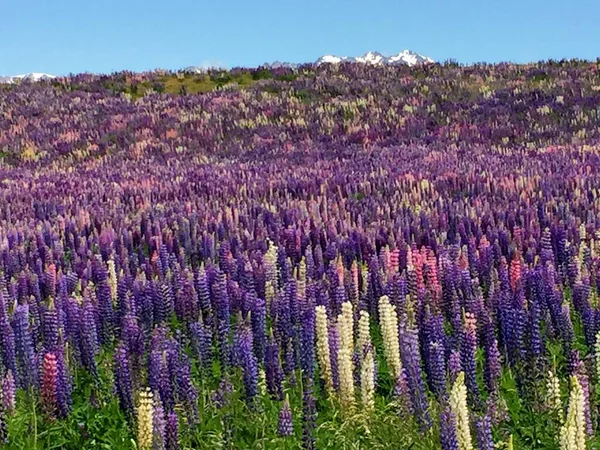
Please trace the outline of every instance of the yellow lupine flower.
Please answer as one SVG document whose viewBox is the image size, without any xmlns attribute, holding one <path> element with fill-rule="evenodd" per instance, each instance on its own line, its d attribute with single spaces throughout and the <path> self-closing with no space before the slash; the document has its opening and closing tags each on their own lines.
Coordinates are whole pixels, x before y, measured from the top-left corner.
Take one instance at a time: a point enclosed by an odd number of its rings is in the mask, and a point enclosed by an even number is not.
<svg viewBox="0 0 600 450">
<path fill-rule="evenodd" d="M 548 404 L 552 410 L 562 413 L 562 405 L 560 389 L 560 383 L 555 373 L 551 369 L 548 373 L 548 377 L 546 381 L 547 396 L 546 401 L 547 399 Z"/>
<path fill-rule="evenodd" d="M 337 324 L 340 341 L 337 357 L 338 362 L 339 378 L 340 400 L 343 406 L 352 410 L 354 406 L 354 385 L 353 362 L 352 358 L 353 352 L 353 317 L 352 306 L 350 302 L 344 302 L 342 305 L 342 313 L 338 316 L 338 320 Z"/>
<path fill-rule="evenodd" d="M 317 359 L 318 359 L 321 376 L 325 382 L 326 390 L 330 396 L 333 392 L 333 386 L 331 362 L 330 355 L 329 338 L 327 312 L 325 306 L 319 304 L 315 309 L 316 344 Z"/>
<path fill-rule="evenodd" d="M 464 372 L 460 372 L 455 381 L 450 394 L 450 407 L 456 419 L 456 434 L 459 446 L 459 450 L 473 450 L 472 439 L 469 426 L 469 412 L 467 402 L 467 389 L 464 383 Z"/>
<path fill-rule="evenodd" d="M 399 339 L 398 332 L 398 318 L 394 307 L 390 304 L 388 296 L 384 295 L 379 299 L 379 308 L 382 336 L 383 336 L 384 350 L 386 360 L 391 372 L 393 379 L 398 379 L 402 372 L 402 365 L 400 357 Z"/>
<path fill-rule="evenodd" d="M 370 345 L 362 359 L 361 366 L 361 399 L 364 409 L 368 412 L 374 411 L 375 401 L 374 395 L 375 387 L 374 378 L 375 368 L 373 350 Z"/>
<path fill-rule="evenodd" d="M 147 387 L 144 391 L 140 392 L 140 401 L 138 409 L 138 449 L 143 450 L 148 450 L 152 448 L 153 438 L 153 394 Z"/>
<path fill-rule="evenodd" d="M 561 428 L 560 433 L 560 450 L 586 450 L 586 433 L 585 410 L 584 404 L 585 400 L 583 390 L 576 376 L 571 376 L 571 389 L 569 399 L 569 405 L 566 422 Z"/>
</svg>

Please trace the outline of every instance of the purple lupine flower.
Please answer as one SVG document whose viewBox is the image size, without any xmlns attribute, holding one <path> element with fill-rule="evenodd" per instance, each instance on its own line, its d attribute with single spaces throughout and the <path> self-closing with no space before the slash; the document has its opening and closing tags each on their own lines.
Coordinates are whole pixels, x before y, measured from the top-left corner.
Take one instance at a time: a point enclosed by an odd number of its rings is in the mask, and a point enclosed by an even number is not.
<svg viewBox="0 0 600 450">
<path fill-rule="evenodd" d="M 449 357 L 448 364 L 448 369 L 450 377 L 449 381 L 452 385 L 454 383 L 459 373 L 463 371 L 460 352 L 457 350 L 452 350 Z"/>
<path fill-rule="evenodd" d="M 8 370 L 2 380 L 0 387 L 2 391 L 2 406 L 5 412 L 9 414 L 13 413 L 15 409 L 16 405 L 16 385 L 14 377 L 12 371 Z"/>
<path fill-rule="evenodd" d="M 165 438 L 166 446 L 165 445 L 166 450 L 179 450 L 179 420 L 176 411 L 171 411 L 167 414 L 166 431 L 166 440 Z"/>
<path fill-rule="evenodd" d="M 34 348 L 29 326 L 29 309 L 27 304 L 23 305 L 17 305 L 13 316 L 12 325 L 14 331 L 16 354 L 19 367 L 19 378 L 20 386 L 27 390 L 37 386 L 38 376 L 38 370 Z"/>
<path fill-rule="evenodd" d="M 190 338 L 191 344 L 195 357 L 200 361 L 202 370 L 206 372 L 210 370 L 212 362 L 212 333 L 208 326 L 201 321 L 190 323 L 189 330 L 190 328 Z"/>
<path fill-rule="evenodd" d="M 126 348 L 123 343 L 119 343 L 115 351 L 114 360 L 115 388 L 121 408 L 130 422 L 135 416 L 135 411 L 132 390 L 132 382 L 129 361 Z"/>
<path fill-rule="evenodd" d="M 233 390 L 233 386 L 230 381 L 226 377 L 220 381 L 218 389 L 211 395 L 211 400 L 215 405 L 219 409 L 223 408 L 229 401 L 229 397 Z"/>
<path fill-rule="evenodd" d="M 292 411 L 289 403 L 289 399 L 287 395 L 279 412 L 278 429 L 278 434 L 283 437 L 288 436 L 292 436 L 293 432 Z"/>
<path fill-rule="evenodd" d="M 212 326 L 212 315 L 213 313 L 211 304 L 210 293 L 210 289 L 207 277 L 206 270 L 200 269 L 195 278 L 195 283 L 196 291 L 198 298 L 200 308 L 204 322 L 210 327 Z"/>
<path fill-rule="evenodd" d="M 224 272 L 219 271 L 216 275 L 212 288 L 213 294 L 213 302 L 215 310 L 217 330 L 217 346 L 220 365 L 223 372 L 226 372 L 229 365 L 230 357 L 229 341 L 230 319 L 230 309 L 229 300 L 226 288 L 226 284 L 227 280 Z"/>
<path fill-rule="evenodd" d="M 260 362 L 264 361 L 265 356 L 266 334 L 266 303 L 264 299 L 258 298 L 255 294 L 249 295 L 252 311 L 251 316 L 254 350 L 257 360 Z"/>
<path fill-rule="evenodd" d="M 316 449 L 316 444 L 314 434 L 316 426 L 316 415 L 317 415 L 314 395 L 313 390 L 313 381 L 309 378 L 305 378 L 303 381 L 303 404 L 302 427 L 302 435 L 303 449 L 308 450 L 312 450 Z"/>
<path fill-rule="evenodd" d="M 3 363 L 5 368 L 12 373 L 16 381 L 20 386 L 20 380 L 17 379 L 19 373 L 17 364 L 16 347 L 14 330 L 13 329 L 6 318 L 4 321 L 0 321 L 0 349 Z"/>
<path fill-rule="evenodd" d="M 54 303 L 54 301 L 51 297 L 44 311 L 43 316 L 43 327 L 44 347 L 46 351 L 52 352 L 56 352 L 58 344 L 58 318 L 56 309 Z"/>
<path fill-rule="evenodd" d="M 165 446 L 166 436 L 165 437 L 166 429 L 166 424 L 165 413 L 160 397 L 159 393 L 155 391 L 153 395 L 153 450 L 164 450 Z"/>
<path fill-rule="evenodd" d="M 81 355 L 83 364 L 95 379 L 98 377 L 97 365 L 96 364 L 95 357 L 99 349 L 99 342 L 96 325 L 96 313 L 94 305 L 86 298 L 83 305 L 82 312 L 82 317 L 80 322 L 81 350 Z"/>
<path fill-rule="evenodd" d="M 161 324 L 169 320 L 173 313 L 174 309 L 174 297 L 172 287 L 168 280 L 165 280 L 160 283 L 157 294 L 155 297 L 155 309 L 154 311 L 155 323 Z"/>
<path fill-rule="evenodd" d="M 431 390 L 439 400 L 441 400 L 447 397 L 446 376 L 445 351 L 443 344 L 440 342 L 431 342 L 429 346 L 429 370 L 428 379 Z"/>
<path fill-rule="evenodd" d="M 62 306 L 65 308 L 65 317 L 64 328 L 66 336 L 66 340 L 72 349 L 74 357 L 80 364 L 81 361 L 81 353 L 82 341 L 80 331 L 81 333 L 81 321 L 82 317 L 81 308 L 79 304 L 75 298 L 69 296 Z"/>
<path fill-rule="evenodd" d="M 441 446 L 442 450 L 459 450 L 457 435 L 456 434 L 456 420 L 454 416 L 449 407 L 444 407 L 444 408 L 440 415 L 440 436 Z"/>
<path fill-rule="evenodd" d="M 470 405 L 474 407 L 480 404 L 480 392 L 477 382 L 476 363 L 477 337 L 476 333 L 477 327 L 476 319 L 472 313 L 465 313 L 465 320 L 461 336 L 461 360 L 463 369 L 465 373 L 465 383 L 468 389 Z"/>
<path fill-rule="evenodd" d="M 101 273 L 104 273 L 103 278 L 100 279 L 96 287 L 96 294 L 98 301 L 99 318 L 100 320 L 99 336 L 102 343 L 108 343 L 112 338 L 114 330 L 114 321 L 113 314 L 114 314 L 110 288 L 106 273 L 106 269 L 102 268 Z"/>
<path fill-rule="evenodd" d="M 193 385 L 192 380 L 190 363 L 186 355 L 181 351 L 177 362 L 176 373 L 177 392 L 179 400 L 185 404 L 188 418 L 188 422 L 191 426 L 197 424 L 198 420 L 198 408 L 197 410 L 198 393 L 197 388 Z M 176 356 L 172 354 L 171 358 L 176 358 Z"/>
<path fill-rule="evenodd" d="M 407 380 L 412 403 L 415 413 L 420 424 L 424 429 L 431 427 L 431 419 L 429 413 L 429 403 L 426 396 L 425 387 L 422 375 L 421 362 L 418 339 L 418 331 L 411 325 L 407 324 L 401 333 L 401 352 L 402 360 L 407 376 Z"/>
<path fill-rule="evenodd" d="M 283 390 L 282 383 L 284 378 L 279 355 L 279 347 L 276 340 L 274 339 L 272 331 L 267 342 L 265 360 L 265 371 L 267 386 L 267 390 L 272 398 L 275 400 L 283 400 Z"/>
<path fill-rule="evenodd" d="M 252 332 L 249 326 L 243 323 L 240 327 L 238 337 L 238 348 L 241 366 L 243 370 L 243 380 L 245 389 L 247 403 L 252 403 L 252 402 L 258 393 L 258 364 L 255 356 L 253 352 Z"/>
<path fill-rule="evenodd" d="M 490 417 L 488 414 L 477 418 L 475 421 L 476 432 L 478 448 L 480 450 L 494 450 L 494 444 L 492 436 L 492 425 Z"/>
<path fill-rule="evenodd" d="M 8 428 L 6 420 L 6 413 L 4 409 L 0 405 L 0 444 L 8 444 Z"/>
<path fill-rule="evenodd" d="M 59 417 L 66 417 L 71 410 L 72 404 L 72 380 L 64 356 L 64 348 L 60 347 L 56 353 L 57 371 L 57 378 L 56 391 L 58 411 Z"/>
<path fill-rule="evenodd" d="M 301 315 L 300 334 L 299 338 L 300 342 L 300 365 L 305 376 L 310 378 L 314 378 L 315 362 L 315 310 L 313 302 L 309 299 L 306 299 L 302 309 Z"/>
</svg>

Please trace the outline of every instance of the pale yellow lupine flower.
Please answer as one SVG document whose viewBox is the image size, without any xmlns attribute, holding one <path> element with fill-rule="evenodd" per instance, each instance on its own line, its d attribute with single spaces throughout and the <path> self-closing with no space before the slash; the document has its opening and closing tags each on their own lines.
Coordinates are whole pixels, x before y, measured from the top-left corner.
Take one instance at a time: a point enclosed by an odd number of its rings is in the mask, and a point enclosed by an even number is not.
<svg viewBox="0 0 600 450">
<path fill-rule="evenodd" d="M 327 312 L 325 306 L 319 304 L 315 309 L 316 342 L 317 359 L 318 359 L 321 376 L 324 380 L 327 392 L 329 395 L 333 394 L 333 385 L 331 361 L 328 326 Z"/>
<path fill-rule="evenodd" d="M 112 303 L 116 306 L 118 293 L 117 290 L 117 277 L 115 263 L 112 258 L 107 262 L 108 282 L 110 288 Z"/>
<path fill-rule="evenodd" d="M 338 362 L 340 401 L 345 408 L 352 410 L 354 406 L 354 394 L 355 392 L 354 385 L 353 362 L 352 358 L 353 352 L 353 324 L 352 307 L 350 302 L 346 302 L 342 304 L 342 312 L 338 317 L 338 333 L 340 340 L 337 358 Z"/>
<path fill-rule="evenodd" d="M 553 411 L 559 412 L 562 419 L 562 405 L 560 387 L 560 383 L 554 371 L 550 370 L 548 373 L 548 377 L 546 381 L 546 400 L 548 404 Z"/>
<path fill-rule="evenodd" d="M 358 322 L 358 329 L 357 348 L 361 359 L 366 346 L 371 342 L 370 335 L 370 327 L 369 312 L 362 310 L 364 311 L 360 311 L 360 316 Z"/>
<path fill-rule="evenodd" d="M 342 311 L 341 315 L 338 318 L 338 328 L 341 320 L 343 320 L 343 324 L 342 328 L 345 334 L 342 334 L 340 328 L 340 346 L 344 346 L 351 355 L 354 351 L 353 339 L 354 341 L 354 327 L 353 310 L 351 302 L 348 301 L 343 303 L 341 307 Z"/>
<path fill-rule="evenodd" d="M 148 450 L 152 448 L 153 438 L 153 393 L 147 388 L 140 393 L 140 398 L 138 410 L 138 449 L 143 450 Z"/>
<path fill-rule="evenodd" d="M 384 295 L 379 299 L 379 310 L 382 334 L 384 346 L 384 353 L 393 379 L 398 379 L 402 373 L 402 365 L 400 357 L 399 339 L 398 332 L 398 318 L 394 307 L 390 304 L 388 296 Z"/>
<path fill-rule="evenodd" d="M 600 330 L 596 335 L 596 337 L 594 349 L 594 355 L 595 369 L 597 380 L 600 380 Z"/>
<path fill-rule="evenodd" d="M 375 369 L 373 349 L 369 347 L 361 361 L 361 398 L 362 404 L 367 413 L 374 410 L 375 404 L 375 399 L 374 394 L 375 390 L 374 375 Z"/>
<path fill-rule="evenodd" d="M 464 372 L 460 372 L 455 381 L 450 394 L 450 407 L 456 419 L 456 434 L 459 446 L 459 450 L 473 450 L 472 439 L 469 426 L 469 412 L 467 402 L 467 389 L 464 383 Z"/>
<path fill-rule="evenodd" d="M 584 404 L 585 400 L 583 390 L 576 376 L 571 376 L 571 389 L 569 399 L 569 404 L 567 416 L 565 424 L 561 427 L 560 434 L 560 446 L 561 450 L 586 450 L 586 433 L 585 410 Z"/>
</svg>

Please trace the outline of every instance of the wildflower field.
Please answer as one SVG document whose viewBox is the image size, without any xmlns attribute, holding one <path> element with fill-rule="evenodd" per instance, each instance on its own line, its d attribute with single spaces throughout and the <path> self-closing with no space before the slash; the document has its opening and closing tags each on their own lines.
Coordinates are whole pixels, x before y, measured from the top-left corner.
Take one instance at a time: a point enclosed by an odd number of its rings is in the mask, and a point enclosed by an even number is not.
<svg viewBox="0 0 600 450">
<path fill-rule="evenodd" d="M 582 450 L 600 447 L 600 62 L 573 61 L 463 66 L 449 62 L 412 68 L 350 64 L 213 71 L 198 75 L 162 72 L 79 75 L 42 82 L 0 86 L 0 449 L 371 449 L 442 450 L 543 449 Z"/>
</svg>

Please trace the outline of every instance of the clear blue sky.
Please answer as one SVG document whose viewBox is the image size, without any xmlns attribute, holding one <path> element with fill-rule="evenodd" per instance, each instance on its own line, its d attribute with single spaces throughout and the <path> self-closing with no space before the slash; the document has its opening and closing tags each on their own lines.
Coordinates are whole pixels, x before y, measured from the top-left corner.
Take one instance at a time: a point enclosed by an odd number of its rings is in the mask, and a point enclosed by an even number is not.
<svg viewBox="0 0 600 450">
<path fill-rule="evenodd" d="M 503 61 L 527 62 L 541 59 L 571 57 L 594 59 L 600 55 L 600 0 L 387 0 L 253 0 L 181 0 L 177 1 L 135 0 L 0 0 L 0 76 L 36 71 L 58 74 L 73 72 L 108 72 L 125 69 L 136 71 L 157 68 L 177 69 L 186 66 L 218 63 L 227 66 L 255 66 L 267 61 L 282 60 L 294 62 L 311 61 L 326 53 L 354 56 L 370 50 L 391 54 L 408 48 L 438 60 L 452 58 L 465 63 L 484 61 L 494 62 Z"/>
</svg>

